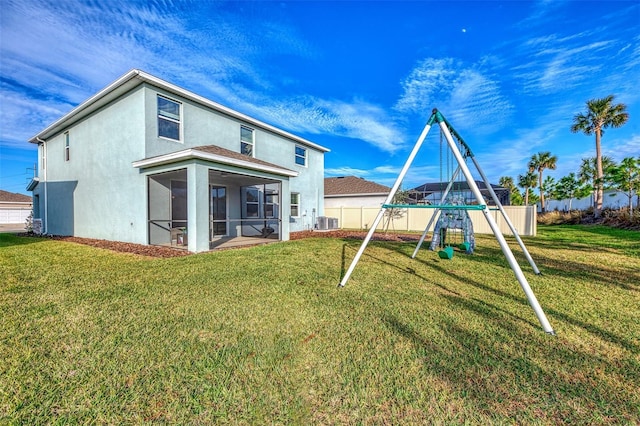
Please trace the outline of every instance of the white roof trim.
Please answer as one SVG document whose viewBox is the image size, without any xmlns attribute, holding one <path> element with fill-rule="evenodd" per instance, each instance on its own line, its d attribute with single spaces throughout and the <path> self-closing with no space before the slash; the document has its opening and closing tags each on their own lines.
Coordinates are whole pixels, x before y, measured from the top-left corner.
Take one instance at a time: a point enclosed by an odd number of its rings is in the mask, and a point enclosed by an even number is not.
<svg viewBox="0 0 640 426">
<path fill-rule="evenodd" d="M 173 163 L 178 161 L 194 159 L 200 159 L 228 165 L 246 169 L 255 170 L 291 177 L 299 176 L 298 172 L 282 168 L 241 160 L 201 151 L 194 149 L 187 149 L 185 150 L 133 162 L 132 165 L 136 168 L 144 168 Z"/>
<path fill-rule="evenodd" d="M 329 149 L 251 117 L 217 103 L 139 70 L 133 69 L 123 76 L 93 96 L 47 127 L 28 141 L 32 143 L 38 143 L 85 117 L 135 87 L 145 82 L 176 95 L 203 105 L 244 122 L 252 126 L 258 127 L 314 149 L 324 152 L 329 152 Z"/>
</svg>

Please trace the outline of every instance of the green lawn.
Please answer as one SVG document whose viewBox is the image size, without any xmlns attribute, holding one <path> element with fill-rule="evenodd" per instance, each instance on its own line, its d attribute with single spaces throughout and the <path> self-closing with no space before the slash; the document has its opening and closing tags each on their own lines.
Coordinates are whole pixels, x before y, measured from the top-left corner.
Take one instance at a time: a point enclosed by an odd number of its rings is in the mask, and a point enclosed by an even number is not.
<svg viewBox="0 0 640 426">
<path fill-rule="evenodd" d="M 371 242 L 345 289 L 335 288 L 361 242 L 337 239 L 310 239 L 169 259 L 151 259 L 58 241 L 0 234 L 0 424 L 134 423 L 345 424 L 502 423 L 513 424 L 638 424 L 640 414 L 640 233 L 597 227 L 539 227 L 539 236 L 524 240 L 543 275 L 535 277 L 512 239 L 508 239 L 557 336 L 545 335 L 493 237 L 477 236 L 477 251 L 472 257 L 458 253 L 449 261 L 425 249 L 412 261 L 413 243 Z"/>
</svg>

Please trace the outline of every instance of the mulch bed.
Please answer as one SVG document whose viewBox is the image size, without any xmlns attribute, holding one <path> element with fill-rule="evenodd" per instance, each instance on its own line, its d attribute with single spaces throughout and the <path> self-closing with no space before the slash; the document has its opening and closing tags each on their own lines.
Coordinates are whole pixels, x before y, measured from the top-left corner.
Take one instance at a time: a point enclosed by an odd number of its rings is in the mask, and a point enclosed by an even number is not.
<svg viewBox="0 0 640 426">
<path fill-rule="evenodd" d="M 25 237 L 30 237 L 47 238 L 55 240 L 71 242 L 90 246 L 119 252 L 151 257 L 158 258 L 169 258 L 186 256 L 194 254 L 186 250 L 160 246 L 138 244 L 95 239 L 66 236 L 45 236 L 28 233 L 19 233 L 18 236 Z M 363 240 L 368 232 L 361 231 L 352 231 L 334 230 L 336 231 L 318 232 L 310 231 L 294 232 L 290 234 L 290 240 L 296 240 L 307 238 L 337 238 Z M 387 234 L 379 233 L 375 233 L 372 239 L 376 241 L 418 241 L 420 236 L 415 234 L 399 234 L 391 233 Z"/>
<path fill-rule="evenodd" d="M 22 233 L 17 236 L 30 237 L 49 238 L 55 240 L 71 242 L 119 252 L 158 258 L 168 258 L 186 256 L 193 253 L 184 250 L 168 247 L 138 244 L 86 238 L 66 236 L 45 236 L 27 233 Z"/>
</svg>

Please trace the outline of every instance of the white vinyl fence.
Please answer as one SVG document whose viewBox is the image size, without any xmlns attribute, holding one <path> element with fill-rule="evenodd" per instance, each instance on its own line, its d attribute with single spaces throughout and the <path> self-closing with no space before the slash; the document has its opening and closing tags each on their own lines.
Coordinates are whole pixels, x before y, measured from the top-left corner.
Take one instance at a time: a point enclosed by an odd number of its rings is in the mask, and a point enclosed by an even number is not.
<svg viewBox="0 0 640 426">
<path fill-rule="evenodd" d="M 335 207 L 329 208 L 325 207 L 324 212 L 325 216 L 338 219 L 338 225 L 340 229 L 369 229 L 380 209 L 372 207 Z M 419 208 L 408 208 L 402 210 L 402 217 L 396 218 L 390 223 L 388 229 L 398 231 L 417 231 L 422 232 L 435 212 L 435 209 Z M 504 210 L 519 234 L 523 236 L 535 236 L 537 232 L 536 215 L 536 206 L 503 206 Z M 469 210 L 469 215 L 472 221 L 475 233 L 482 234 L 493 234 L 482 212 L 475 210 Z M 490 206 L 491 212 L 503 235 L 512 235 L 510 228 L 499 211 Z M 387 219 L 385 216 L 377 228 L 382 231 L 386 227 Z M 434 228 L 435 224 L 432 224 L 430 231 Z"/>
</svg>

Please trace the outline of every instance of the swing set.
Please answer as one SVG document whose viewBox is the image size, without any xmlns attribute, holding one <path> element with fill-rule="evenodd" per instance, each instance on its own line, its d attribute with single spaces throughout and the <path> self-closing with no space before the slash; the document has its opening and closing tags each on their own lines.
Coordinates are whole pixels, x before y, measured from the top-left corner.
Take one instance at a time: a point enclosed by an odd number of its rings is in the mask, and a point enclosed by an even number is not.
<svg viewBox="0 0 640 426">
<path fill-rule="evenodd" d="M 435 218 L 438 217 L 430 249 L 441 248 L 437 255 L 443 259 L 452 259 L 453 249 L 448 231 L 461 232 L 463 241 L 458 244 L 458 248 L 470 254 L 476 246 L 470 220 L 466 221 L 469 210 L 477 210 L 482 212 L 500 246 L 502 251 L 545 332 L 556 335 L 505 239 L 492 215 L 467 164 L 467 159 L 471 160 L 477 172 L 482 179 L 492 199 L 522 250 L 528 262 L 536 275 L 540 272 L 511 221 L 505 211 L 487 178 L 467 144 L 438 110 L 434 109 L 407 160 L 354 258 L 340 283 L 339 287 L 345 286 L 375 232 L 387 209 L 400 208 L 427 208 L 435 210 L 423 232 L 411 257 L 415 258 L 424 241 Z M 453 169 L 454 159 L 457 166 L 451 176 L 438 204 L 393 204 L 392 201 L 410 167 L 419 151 L 431 128 L 435 124 L 439 126 L 441 134 L 441 152 L 440 159 L 442 175 L 442 137 L 444 136 L 448 146 L 447 163 L 447 174 Z M 453 188 L 460 190 L 462 177 L 466 180 L 466 185 L 471 195 L 470 200 L 476 204 L 466 203 L 463 197 L 450 195 Z"/>
</svg>

